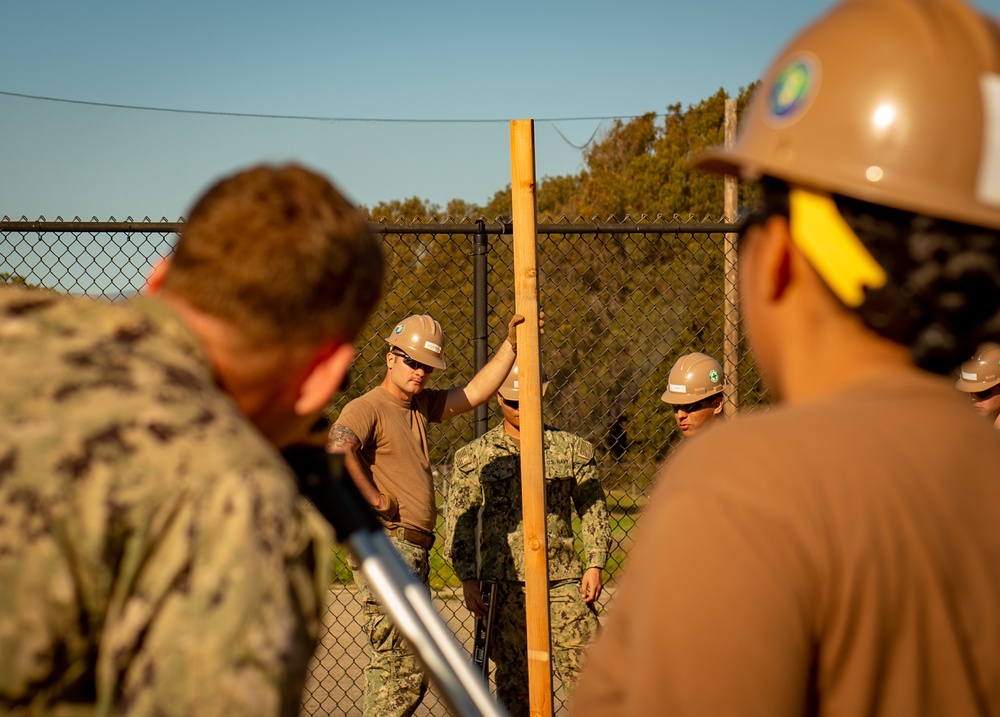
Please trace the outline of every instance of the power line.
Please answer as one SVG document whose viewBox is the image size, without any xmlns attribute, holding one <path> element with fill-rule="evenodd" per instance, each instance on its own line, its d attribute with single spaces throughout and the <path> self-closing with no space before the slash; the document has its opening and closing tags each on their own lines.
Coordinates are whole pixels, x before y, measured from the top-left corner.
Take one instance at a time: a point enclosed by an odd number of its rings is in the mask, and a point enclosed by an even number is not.
<svg viewBox="0 0 1000 717">
<path fill-rule="evenodd" d="M 0 96 L 96 107 L 167 113 L 245 118 L 332 122 L 381 123 L 463 123 L 473 124 L 478 123 L 507 123 L 511 119 L 430 119 L 342 117 L 268 114 L 264 113 L 245 113 L 144 106 L 50 97 L 3 91 L 0 91 Z M 548 118 L 535 118 L 535 122 L 601 121 L 612 120 L 632 120 L 644 115 L 620 115 L 615 116 L 564 117 Z"/>
</svg>

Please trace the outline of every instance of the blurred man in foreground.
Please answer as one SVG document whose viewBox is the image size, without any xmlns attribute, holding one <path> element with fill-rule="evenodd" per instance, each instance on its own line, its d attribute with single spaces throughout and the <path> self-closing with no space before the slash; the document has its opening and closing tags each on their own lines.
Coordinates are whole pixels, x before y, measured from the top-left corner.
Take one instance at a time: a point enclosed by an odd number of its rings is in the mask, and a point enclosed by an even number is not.
<svg viewBox="0 0 1000 717">
<path fill-rule="evenodd" d="M 750 346 L 778 404 L 765 413 L 713 428 L 713 441 L 687 441 L 667 464 L 640 524 L 624 578 L 602 635 L 592 647 L 570 712 L 575 715 L 983 715 L 1000 713 L 1000 482 L 1000 436 L 966 406 L 945 377 L 980 344 L 1000 335 L 1000 144 L 1000 36 L 995 23 L 959 0 L 845 0 L 792 41 L 780 54 L 757 90 L 735 146 L 695 158 L 696 166 L 762 183 L 763 205 L 743 225 L 740 259 L 740 297 Z"/>
<path fill-rule="evenodd" d="M 171 259 L 153 271 L 146 296 L 121 305 L 13 290 L 0 290 L 0 400 L 5 408 L 0 423 L 0 712 L 15 714 L 297 715 L 308 662 L 316 644 L 326 589 L 330 530 L 306 504 L 278 450 L 301 440 L 342 382 L 355 353 L 352 343 L 380 296 L 383 271 L 382 254 L 362 215 L 326 179 L 298 166 L 249 168 L 217 183 L 192 207 Z"/>
<path fill-rule="evenodd" d="M 711 357 L 697 352 L 681 356 L 671 369 L 668 378 L 668 385 L 661 397 L 662 401 L 671 405 L 675 419 L 683 437 L 689 438 L 699 434 L 716 423 L 726 420 L 723 412 L 725 380 L 721 365 Z"/>
</svg>

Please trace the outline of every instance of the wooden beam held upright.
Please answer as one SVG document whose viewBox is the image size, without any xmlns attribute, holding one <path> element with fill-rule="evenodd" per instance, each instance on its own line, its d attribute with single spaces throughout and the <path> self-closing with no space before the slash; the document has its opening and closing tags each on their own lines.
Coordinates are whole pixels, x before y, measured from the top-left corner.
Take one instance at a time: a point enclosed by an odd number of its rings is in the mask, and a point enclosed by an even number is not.
<svg viewBox="0 0 1000 717">
<path fill-rule="evenodd" d="M 521 475 L 526 576 L 526 602 L 529 698 L 529 712 L 532 717 L 552 717 L 551 651 L 549 619 L 547 554 L 541 398 L 541 371 L 537 274 L 537 226 L 533 119 L 510 121 L 512 180 L 512 202 L 515 308 L 526 320 L 518 328 Z"/>
</svg>

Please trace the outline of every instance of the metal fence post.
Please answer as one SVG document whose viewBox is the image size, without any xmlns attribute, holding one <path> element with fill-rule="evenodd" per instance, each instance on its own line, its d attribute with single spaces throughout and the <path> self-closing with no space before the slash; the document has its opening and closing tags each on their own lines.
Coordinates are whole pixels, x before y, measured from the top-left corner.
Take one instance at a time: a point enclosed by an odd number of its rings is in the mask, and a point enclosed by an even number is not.
<svg viewBox="0 0 1000 717">
<path fill-rule="evenodd" d="M 474 371 L 478 372 L 487 364 L 488 356 L 488 260 L 489 242 L 484 220 L 480 218 L 477 222 L 477 231 L 473 238 L 473 281 L 474 285 L 473 298 L 474 317 L 473 321 Z M 477 439 L 488 431 L 488 403 L 474 408 L 474 434 Z"/>
<path fill-rule="evenodd" d="M 729 230 L 724 237 L 724 252 L 723 333 L 723 362 L 726 381 L 724 389 L 725 402 L 724 407 L 725 416 L 736 415 L 739 402 L 739 318 L 738 285 L 738 254 L 736 246 L 738 234 Z M 734 224 L 738 221 L 738 204 L 737 181 L 734 176 L 726 176 L 724 180 L 724 197 L 726 218 L 729 223 Z M 728 98 L 725 102 L 725 146 L 730 147 L 734 144 L 736 133 L 736 101 Z"/>
</svg>

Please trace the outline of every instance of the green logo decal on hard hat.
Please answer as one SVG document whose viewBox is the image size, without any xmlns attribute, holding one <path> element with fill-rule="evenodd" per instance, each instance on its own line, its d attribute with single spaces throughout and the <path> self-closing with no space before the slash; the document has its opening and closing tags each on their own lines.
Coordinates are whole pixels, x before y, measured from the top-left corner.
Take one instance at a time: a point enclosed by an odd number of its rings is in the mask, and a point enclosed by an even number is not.
<svg viewBox="0 0 1000 717">
<path fill-rule="evenodd" d="M 818 65 L 811 55 L 797 55 L 789 61 L 775 79 L 768 96 L 768 107 L 770 119 L 786 122 L 796 119 L 809 103 L 815 94 L 819 78 Z"/>
<path fill-rule="evenodd" d="M 400 324 L 396 326 L 394 331 L 397 335 L 402 333 L 404 329 L 404 324 Z"/>
<path fill-rule="evenodd" d="M 708 376 L 712 383 L 717 383 L 719 380 L 719 373 L 714 369 L 710 369 Z"/>
</svg>

